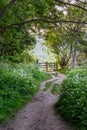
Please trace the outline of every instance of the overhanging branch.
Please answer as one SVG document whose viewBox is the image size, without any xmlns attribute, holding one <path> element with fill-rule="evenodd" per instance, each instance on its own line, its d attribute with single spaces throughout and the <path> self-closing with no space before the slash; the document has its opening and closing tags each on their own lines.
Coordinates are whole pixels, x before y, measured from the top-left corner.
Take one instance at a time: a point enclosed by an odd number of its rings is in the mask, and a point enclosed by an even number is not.
<svg viewBox="0 0 87 130">
<path fill-rule="evenodd" d="M 56 1 L 65 5 L 68 5 L 76 7 L 83 10 L 87 12 L 87 9 L 79 5 L 68 3 L 70 2 L 65 2 L 61 0 L 56 0 Z M 84 2 L 83 1 L 83 3 L 84 3 Z"/>
<path fill-rule="evenodd" d="M 15 4 L 13 3 L 17 0 L 11 0 L 4 8 L 0 13 L 0 18 L 1 20 L 4 15 L 7 9 L 13 4 Z"/>
<path fill-rule="evenodd" d="M 70 23 L 81 24 L 85 25 L 83 24 L 87 24 L 87 22 L 83 21 L 79 21 L 67 20 L 62 20 L 64 19 L 58 20 L 54 20 L 50 19 L 50 20 L 42 18 L 35 18 L 37 19 L 33 19 L 24 21 L 17 23 L 11 24 L 5 27 L 2 27 L 1 30 L 5 30 L 9 28 L 13 28 L 17 26 L 27 24 L 27 23 L 38 22 L 39 23 L 41 21 L 47 23 L 66 23 L 64 24 Z"/>
</svg>

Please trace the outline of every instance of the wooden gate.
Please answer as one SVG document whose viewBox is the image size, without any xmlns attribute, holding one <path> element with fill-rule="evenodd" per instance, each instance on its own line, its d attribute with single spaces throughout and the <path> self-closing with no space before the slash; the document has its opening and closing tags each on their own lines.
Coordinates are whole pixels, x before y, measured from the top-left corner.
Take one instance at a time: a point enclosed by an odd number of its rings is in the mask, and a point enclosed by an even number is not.
<svg viewBox="0 0 87 130">
<path fill-rule="evenodd" d="M 49 71 L 57 71 L 58 69 L 58 64 L 54 62 L 49 62 L 51 63 L 46 62 L 44 63 L 38 63 L 38 66 L 39 68 L 48 72 Z"/>
</svg>

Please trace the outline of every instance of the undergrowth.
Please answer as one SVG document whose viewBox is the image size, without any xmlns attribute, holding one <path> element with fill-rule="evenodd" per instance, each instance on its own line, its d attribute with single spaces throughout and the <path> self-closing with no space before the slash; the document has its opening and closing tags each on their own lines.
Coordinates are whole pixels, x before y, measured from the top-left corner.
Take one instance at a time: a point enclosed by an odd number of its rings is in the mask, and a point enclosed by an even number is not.
<svg viewBox="0 0 87 130">
<path fill-rule="evenodd" d="M 30 100 L 39 89 L 39 85 L 42 80 L 45 80 L 49 78 L 50 76 L 38 70 L 37 66 L 33 65 L 34 64 L 27 65 L 22 63 L 20 64 L 14 65 L 16 64 L 11 65 L 7 63 L 2 63 L 4 62 L 0 63 L 0 123 L 4 122 L 8 120 L 8 118 L 11 118 L 14 113 L 15 112 Z"/>
<path fill-rule="evenodd" d="M 54 85 L 53 83 L 52 91 L 51 89 L 52 94 L 58 94 L 59 93 L 61 89 L 61 85 L 57 83 L 55 83 Z"/>
<path fill-rule="evenodd" d="M 51 86 L 51 82 L 47 82 L 45 86 L 44 91 L 48 90 Z"/>
<path fill-rule="evenodd" d="M 66 75 L 67 74 L 68 74 L 70 70 L 66 67 L 59 69 L 59 72 Z"/>
<path fill-rule="evenodd" d="M 68 120 L 72 122 L 72 123 L 76 125 L 77 129 L 78 130 L 87 130 L 87 69 L 86 69 L 87 67 L 81 67 L 77 68 L 71 71 L 68 76 L 63 82 L 62 85 L 62 89 L 60 94 L 60 98 L 57 104 L 56 105 L 56 111 L 58 112 L 64 117 Z"/>
<path fill-rule="evenodd" d="M 55 71 L 57 72 L 51 73 L 56 77 L 57 77 L 59 72 Z"/>
</svg>

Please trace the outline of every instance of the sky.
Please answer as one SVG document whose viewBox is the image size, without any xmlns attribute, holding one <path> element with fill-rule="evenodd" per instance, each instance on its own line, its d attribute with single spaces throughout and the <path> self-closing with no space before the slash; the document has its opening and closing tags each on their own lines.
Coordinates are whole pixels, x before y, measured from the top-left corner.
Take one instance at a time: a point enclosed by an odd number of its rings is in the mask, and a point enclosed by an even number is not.
<svg viewBox="0 0 87 130">
<path fill-rule="evenodd" d="M 37 38 L 37 43 L 33 51 L 34 56 L 39 59 L 40 62 L 47 62 L 45 61 L 50 62 L 55 62 L 56 59 L 55 58 L 54 54 L 50 52 L 48 48 L 43 44 L 44 42 L 43 38 L 41 38 L 37 37 L 36 40 Z"/>
</svg>

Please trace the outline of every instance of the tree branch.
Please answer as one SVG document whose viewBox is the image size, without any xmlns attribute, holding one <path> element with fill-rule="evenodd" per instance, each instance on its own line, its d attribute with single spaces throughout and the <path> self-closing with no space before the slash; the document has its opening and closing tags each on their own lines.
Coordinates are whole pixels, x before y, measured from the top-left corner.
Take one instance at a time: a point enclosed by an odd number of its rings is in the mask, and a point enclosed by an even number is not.
<svg viewBox="0 0 87 130">
<path fill-rule="evenodd" d="M 5 30 L 9 28 L 13 28 L 17 26 L 22 25 L 33 22 L 38 22 L 42 21 L 46 23 L 67 23 L 65 24 L 70 23 L 82 24 L 84 24 L 82 25 L 87 24 L 87 22 L 83 21 L 79 21 L 67 20 L 59 19 L 61 20 L 54 20 L 50 19 L 50 20 L 42 18 L 35 18 L 37 19 L 33 19 L 25 21 L 24 21 L 17 23 L 11 24 L 5 27 L 1 27 L 1 30 Z"/>
<path fill-rule="evenodd" d="M 7 9 L 13 4 L 15 4 L 13 3 L 17 0 L 11 0 L 4 8 L 0 13 L 0 18 L 1 20 L 4 15 Z"/>
<path fill-rule="evenodd" d="M 87 1 L 84 1 L 84 2 L 80 0 L 78 2 L 82 3 L 83 4 L 87 4 Z"/>
<path fill-rule="evenodd" d="M 56 0 L 56 1 L 65 5 L 68 5 L 76 7 L 83 10 L 87 12 L 87 9 L 86 9 L 81 6 L 73 4 L 59 0 Z"/>
</svg>

